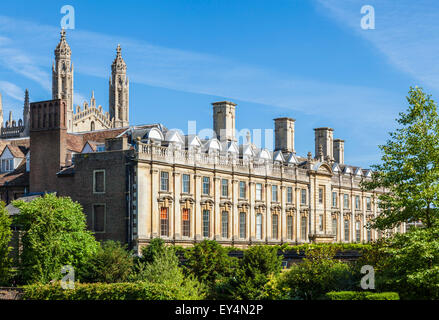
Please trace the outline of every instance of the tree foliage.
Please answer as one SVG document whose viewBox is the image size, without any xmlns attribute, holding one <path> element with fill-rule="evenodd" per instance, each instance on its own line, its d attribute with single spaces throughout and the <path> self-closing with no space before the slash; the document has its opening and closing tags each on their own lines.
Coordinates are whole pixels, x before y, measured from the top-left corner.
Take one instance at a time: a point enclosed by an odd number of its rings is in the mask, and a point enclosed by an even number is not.
<svg viewBox="0 0 439 320">
<path fill-rule="evenodd" d="M 404 234 L 396 234 L 380 247 L 381 259 L 376 263 L 377 288 L 382 291 L 384 290 L 395 291 L 399 293 L 402 299 L 439 299 L 439 227 L 432 228 L 413 228 L 408 232 Z"/>
<path fill-rule="evenodd" d="M 228 290 L 231 298 L 236 299 L 251 300 L 268 299 L 274 294 L 272 284 L 276 283 L 276 278 L 279 274 L 281 270 L 282 260 L 282 256 L 278 256 L 278 248 L 264 245 L 257 245 L 251 247 L 245 251 L 242 259 L 239 263 L 239 267 L 234 276 L 229 279 L 227 286 L 223 286 L 223 290 Z"/>
<path fill-rule="evenodd" d="M 59 279 L 64 276 L 61 272 L 62 265 L 72 265 L 76 273 L 80 273 L 82 267 L 86 265 L 91 256 L 98 250 L 98 244 L 91 232 L 86 230 L 86 218 L 79 203 L 73 201 L 68 197 L 57 197 L 51 193 L 30 202 L 14 201 L 13 205 L 21 211 L 16 217 L 16 224 L 23 233 L 22 238 L 22 245 L 21 262 L 19 270 L 20 279 L 25 283 L 31 283 L 36 282 L 47 283 L 54 279 Z"/>
<path fill-rule="evenodd" d="M 326 246 L 311 247 L 306 250 L 306 256 L 301 263 L 292 266 L 290 270 L 283 274 L 280 282 L 280 286 L 288 289 L 289 293 L 288 295 L 290 299 L 297 299 L 310 300 L 321 299 L 326 293 L 330 291 L 347 290 L 354 289 L 356 280 L 353 272 L 348 264 L 334 259 L 336 252 L 336 247 Z"/>
<path fill-rule="evenodd" d="M 9 216 L 8 212 L 5 208 L 5 203 L 1 201 L 0 204 L 0 285 L 7 284 L 10 276 L 11 264 L 11 260 L 10 253 L 12 248 L 9 246 L 12 235 L 11 226 L 12 220 Z"/>
<path fill-rule="evenodd" d="M 126 281 L 132 272 L 133 264 L 133 257 L 129 251 L 128 252 L 125 246 L 118 242 L 109 240 L 104 242 L 103 242 L 95 254 L 90 258 L 81 280 L 87 282 L 92 282 L 113 283 Z"/>
<path fill-rule="evenodd" d="M 226 249 L 215 241 L 211 240 L 205 240 L 196 244 L 185 253 L 186 261 L 185 266 L 189 273 L 193 274 L 200 281 L 205 283 L 210 286 L 213 286 L 215 282 L 223 277 L 227 277 L 233 273 L 234 259 L 228 256 Z"/>
<path fill-rule="evenodd" d="M 369 191 L 378 188 L 386 188 L 389 192 L 379 196 L 380 206 L 384 211 L 374 220 L 373 227 L 383 230 L 395 227 L 400 223 L 413 220 L 422 222 L 427 228 L 431 228 L 438 223 L 439 190 L 439 120 L 436 103 L 432 100 L 430 95 L 426 95 L 421 88 L 416 87 L 410 89 L 407 99 L 409 106 L 406 112 L 401 112 L 397 121 L 399 125 L 395 132 L 390 133 L 390 138 L 385 145 L 380 146 L 382 153 L 381 163 L 372 167 L 375 172 L 371 181 L 365 181 L 362 186 Z"/>
</svg>

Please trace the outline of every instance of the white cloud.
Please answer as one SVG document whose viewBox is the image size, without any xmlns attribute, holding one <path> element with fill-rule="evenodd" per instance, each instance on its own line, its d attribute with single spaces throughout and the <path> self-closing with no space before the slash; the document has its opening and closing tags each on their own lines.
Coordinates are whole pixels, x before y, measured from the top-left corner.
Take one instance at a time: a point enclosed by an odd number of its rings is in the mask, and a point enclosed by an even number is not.
<svg viewBox="0 0 439 320">
<path fill-rule="evenodd" d="M 416 79 L 429 88 L 439 91 L 439 66 L 437 62 L 439 49 L 439 17 L 438 2 L 434 0 L 400 0 L 396 1 L 384 0 L 370 0 L 366 2 L 362 0 L 315 0 L 320 12 L 334 19 L 341 25 L 348 28 L 361 37 L 367 40 L 387 58 L 390 64 L 399 70 L 408 74 Z M 360 28 L 360 20 L 362 16 L 360 12 L 361 7 L 366 4 L 374 6 L 375 10 L 375 30 L 364 30 Z"/>
</svg>

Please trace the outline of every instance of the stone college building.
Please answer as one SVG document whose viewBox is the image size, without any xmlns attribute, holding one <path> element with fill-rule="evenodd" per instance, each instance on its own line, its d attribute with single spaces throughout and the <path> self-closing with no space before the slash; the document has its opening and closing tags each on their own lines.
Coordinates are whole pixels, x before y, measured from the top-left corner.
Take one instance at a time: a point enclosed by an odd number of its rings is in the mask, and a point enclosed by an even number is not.
<svg viewBox="0 0 439 320">
<path fill-rule="evenodd" d="M 250 133 L 240 146 L 237 141 L 235 126 L 237 105 L 231 101 L 212 102 L 214 137 L 208 140 L 195 135 L 183 135 L 179 130 L 168 130 L 163 124 L 129 125 L 129 84 L 126 65 L 119 45 L 112 65 L 109 86 L 109 112 L 104 112 L 102 106 L 96 106 L 94 95 L 82 107 L 73 105 L 73 66 L 70 49 L 63 30 L 60 41 L 55 50 L 55 59 L 52 69 L 52 100 L 30 103 L 27 90 L 25 94 L 23 118 L 16 123 L 11 114 L 4 127 L 2 109 L 0 189 L 2 200 L 8 203 L 17 198 L 35 196 L 54 191 L 60 196 L 69 196 L 82 205 L 87 217 L 88 226 L 99 240 L 110 239 L 121 241 L 136 249 L 148 243 L 152 238 L 160 237 L 170 244 L 188 246 L 205 239 L 213 239 L 222 244 L 243 247 L 254 244 L 270 244 L 318 242 L 368 242 L 383 236 L 376 231 L 366 228 L 368 221 L 379 214 L 377 195 L 386 190 L 377 190 L 369 193 L 361 190 L 360 182 L 371 177 L 371 171 L 345 164 L 344 153 L 344 141 L 333 137 L 334 129 L 325 127 L 314 129 L 315 139 L 314 156 L 309 152 L 304 158 L 295 153 L 295 120 L 291 118 L 274 118 L 275 136 L 275 150 L 262 149 L 252 143 Z M 405 224 L 391 231 L 405 232 Z"/>
</svg>

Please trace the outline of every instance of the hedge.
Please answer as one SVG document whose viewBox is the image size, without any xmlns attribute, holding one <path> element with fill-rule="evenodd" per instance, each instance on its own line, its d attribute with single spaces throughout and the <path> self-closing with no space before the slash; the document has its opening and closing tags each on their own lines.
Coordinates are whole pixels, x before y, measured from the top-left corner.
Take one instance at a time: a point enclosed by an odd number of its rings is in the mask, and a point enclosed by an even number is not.
<svg viewBox="0 0 439 320">
<path fill-rule="evenodd" d="M 75 289 L 62 289 L 60 282 L 55 282 L 47 285 L 37 284 L 23 286 L 23 300 L 201 300 L 204 296 L 200 296 L 197 290 L 184 290 L 183 288 L 172 283 L 152 283 L 146 282 L 124 283 L 85 283 L 87 284 L 75 283 Z"/>
<path fill-rule="evenodd" d="M 326 293 L 326 297 L 330 300 L 399 300 L 399 295 L 395 292 L 385 292 L 377 293 L 365 291 L 342 291 L 336 292 L 334 291 Z"/>
</svg>

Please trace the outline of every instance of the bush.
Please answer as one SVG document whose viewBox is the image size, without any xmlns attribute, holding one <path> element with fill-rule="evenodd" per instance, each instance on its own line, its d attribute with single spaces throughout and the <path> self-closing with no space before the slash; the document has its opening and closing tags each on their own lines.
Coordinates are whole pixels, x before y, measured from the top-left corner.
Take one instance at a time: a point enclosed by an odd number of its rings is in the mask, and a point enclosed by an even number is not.
<svg viewBox="0 0 439 320">
<path fill-rule="evenodd" d="M 377 263 L 377 270 L 380 272 L 375 271 L 377 288 L 381 291 L 397 291 L 403 300 L 410 299 L 436 300 L 439 299 L 439 227 L 435 227 L 430 229 L 418 228 L 414 228 L 403 234 L 399 233 L 388 239 L 386 243 L 379 249 L 384 258 Z"/>
<path fill-rule="evenodd" d="M 311 300 L 323 298 L 326 292 L 336 290 L 340 290 L 353 289 L 355 285 L 355 281 L 354 274 L 349 265 L 335 259 L 336 248 L 328 246 L 320 246 L 307 249 L 306 256 L 301 263 L 292 266 L 290 270 L 283 274 L 280 282 L 280 286 L 289 290 L 289 297 L 292 299 L 298 299 Z"/>
<path fill-rule="evenodd" d="M 5 204 L 2 200 L 0 203 L 0 285 L 7 285 L 9 281 L 11 274 L 11 261 L 10 252 L 12 248 L 9 245 L 12 236 L 11 225 L 12 221 L 7 210 L 5 208 Z"/>
<path fill-rule="evenodd" d="M 378 293 L 363 291 L 341 291 L 339 292 L 330 292 L 326 293 L 326 297 L 330 300 L 399 300 L 399 295 L 395 292 L 386 292 Z"/>
<path fill-rule="evenodd" d="M 68 197 L 57 197 L 53 194 L 47 194 L 43 197 L 37 198 L 31 202 L 13 201 L 13 205 L 19 209 L 20 213 L 16 215 L 14 223 L 22 230 L 22 245 L 21 262 L 19 266 L 19 279 L 24 283 L 32 283 L 36 282 L 47 283 L 54 279 L 62 279 L 61 269 L 63 265 L 70 265 L 74 267 L 76 273 L 80 274 L 83 266 L 87 265 L 88 261 L 98 250 L 99 245 L 86 226 L 86 218 L 79 203 L 73 201 Z"/>
<path fill-rule="evenodd" d="M 127 280 L 132 271 L 133 265 L 133 256 L 126 250 L 126 246 L 121 245 L 119 242 L 109 240 L 102 243 L 97 252 L 90 260 L 87 265 L 86 270 L 78 277 L 85 282 L 101 282 L 108 283 L 123 282 Z"/>
<path fill-rule="evenodd" d="M 251 247 L 245 251 L 236 274 L 229 278 L 227 284 L 222 284 L 220 288 L 223 296 L 228 294 L 228 298 L 250 300 L 268 299 L 280 294 L 277 290 L 277 277 L 281 270 L 282 256 L 278 256 L 278 248 L 264 245 L 259 245 Z"/>
<path fill-rule="evenodd" d="M 150 283 L 146 282 L 105 284 L 101 283 L 85 284 L 75 283 L 75 289 L 62 289 L 59 281 L 51 284 L 45 285 L 40 284 L 28 285 L 23 287 L 23 299 L 26 300 L 198 300 L 204 298 L 196 290 L 190 291 L 172 282 L 162 283 Z"/>
<path fill-rule="evenodd" d="M 233 272 L 236 259 L 229 257 L 226 249 L 215 241 L 211 240 L 205 240 L 196 244 L 186 252 L 185 256 L 187 260 L 185 264 L 186 269 L 189 274 L 193 274 L 200 281 L 210 286 L 214 285 L 216 281 L 224 277 L 229 277 Z"/>
<path fill-rule="evenodd" d="M 164 252 L 166 247 L 165 244 L 164 240 L 160 238 L 155 238 L 150 241 L 150 242 L 148 246 L 142 248 L 142 256 L 139 261 L 146 263 L 150 263 L 154 261 L 156 257 L 157 256 Z"/>
</svg>

